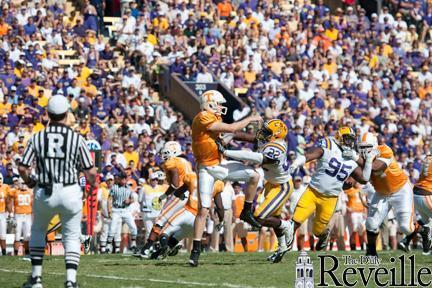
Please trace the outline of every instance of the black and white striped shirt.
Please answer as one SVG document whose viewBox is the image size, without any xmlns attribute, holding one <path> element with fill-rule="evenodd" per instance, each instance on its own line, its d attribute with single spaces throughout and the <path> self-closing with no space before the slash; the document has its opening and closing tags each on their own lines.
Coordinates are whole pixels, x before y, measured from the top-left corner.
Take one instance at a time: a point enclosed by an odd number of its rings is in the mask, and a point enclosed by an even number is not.
<svg viewBox="0 0 432 288">
<path fill-rule="evenodd" d="M 36 163 L 36 170 L 39 184 L 63 183 L 65 185 L 71 185 L 78 182 L 78 174 L 81 169 L 88 170 L 94 166 L 90 151 L 87 146 L 84 138 L 79 134 L 75 132 L 70 128 L 62 124 L 55 123 L 37 133 L 32 135 L 28 142 L 25 152 L 24 152 L 21 164 L 28 167 L 32 165 L 34 159 Z"/>
<path fill-rule="evenodd" d="M 112 198 L 112 204 L 113 208 L 125 208 L 130 205 L 123 204 L 126 199 L 130 199 L 132 195 L 132 190 L 127 186 L 121 186 L 117 184 L 115 184 L 111 189 L 109 194 Z"/>
</svg>

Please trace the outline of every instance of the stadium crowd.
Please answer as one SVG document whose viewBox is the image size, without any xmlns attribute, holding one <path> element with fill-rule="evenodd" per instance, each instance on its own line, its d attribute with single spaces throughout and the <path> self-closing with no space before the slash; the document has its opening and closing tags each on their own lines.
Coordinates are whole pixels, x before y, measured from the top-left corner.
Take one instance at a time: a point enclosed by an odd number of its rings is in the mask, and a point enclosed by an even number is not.
<svg viewBox="0 0 432 288">
<path fill-rule="evenodd" d="M 4 185 L 13 186 L 18 174 L 16 169 L 28 138 L 49 123 L 45 108 L 50 97 L 61 93 L 70 99 L 73 127 L 89 140 L 96 139 L 103 149 L 102 182 L 111 181 L 118 163 L 124 167 L 133 188 L 139 190 L 157 179 L 163 181 L 163 176 L 151 176 L 161 169 L 160 150 L 166 141 L 180 141 L 187 158 L 193 163 L 190 122 L 158 94 L 157 74 L 166 67 L 187 81 L 212 82 L 218 79 L 244 101 L 245 105 L 233 112 L 235 120 L 259 112 L 265 119 L 280 118 L 290 127 L 287 141 L 292 159 L 317 143 L 319 138 L 330 135 L 342 124 L 355 127 L 360 131 L 379 131 L 380 139 L 393 149 L 398 161 L 414 183 L 419 177 L 422 157 L 429 153 L 431 143 L 432 93 L 432 29 L 432 5 L 427 1 L 386 1 L 381 13 L 366 15 L 366 11 L 352 1 L 343 1 L 345 6 L 332 10 L 321 1 L 257 1 L 253 0 L 191 1 L 117 1 L 87 0 L 79 2 L 82 11 L 67 11 L 65 0 L 48 1 L 2 1 L 0 20 L 0 169 Z M 225 209 L 230 210 L 242 188 L 236 183 L 226 187 Z M 62 64 L 64 50 L 73 52 L 79 60 L 68 66 Z M 313 164 L 294 176 L 303 185 L 314 168 Z M 103 16 L 118 16 L 122 19 L 108 28 Z M 232 250 L 232 231 L 228 231 L 225 240 L 228 250 Z M 249 148 L 240 143 L 232 143 L 237 149 Z"/>
</svg>

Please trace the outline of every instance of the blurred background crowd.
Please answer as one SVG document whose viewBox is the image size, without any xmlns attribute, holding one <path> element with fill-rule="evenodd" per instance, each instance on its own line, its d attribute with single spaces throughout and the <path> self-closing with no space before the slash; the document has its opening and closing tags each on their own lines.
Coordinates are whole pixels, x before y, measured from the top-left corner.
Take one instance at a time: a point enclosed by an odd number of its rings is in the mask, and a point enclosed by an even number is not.
<svg viewBox="0 0 432 288">
<path fill-rule="evenodd" d="M 422 156 L 429 153 L 431 143 L 432 91 L 432 2 L 425 0 L 384 0 L 380 13 L 368 13 L 353 0 L 344 0 L 339 8 L 331 9 L 322 1 L 280 0 L 271 1 L 259 0 L 169 0 L 165 1 L 127 0 L 87 0 L 70 2 L 63 0 L 5 1 L 1 2 L 0 34 L 0 170 L 5 184 L 12 185 L 17 173 L 16 169 L 28 138 L 49 123 L 45 108 L 51 95 L 63 94 L 70 99 L 74 128 L 88 139 L 95 139 L 101 144 L 103 152 L 102 182 L 108 173 L 115 174 L 115 163 L 124 166 L 134 186 L 150 182 L 149 177 L 161 167 L 161 161 L 158 152 L 166 141 L 176 140 L 181 143 L 188 159 L 193 163 L 190 122 L 159 94 L 157 76 L 163 64 L 186 81 L 207 82 L 220 81 L 246 103 L 230 114 L 237 120 L 257 112 L 267 119 L 278 117 L 289 126 L 288 145 L 292 159 L 315 144 L 319 138 L 331 135 L 341 123 L 363 131 L 378 131 L 381 142 L 390 146 L 413 183 L 418 179 Z M 305 182 L 314 168 L 313 163 L 299 174 Z M 251 148 L 239 143 L 233 143 L 238 149 Z"/>
</svg>

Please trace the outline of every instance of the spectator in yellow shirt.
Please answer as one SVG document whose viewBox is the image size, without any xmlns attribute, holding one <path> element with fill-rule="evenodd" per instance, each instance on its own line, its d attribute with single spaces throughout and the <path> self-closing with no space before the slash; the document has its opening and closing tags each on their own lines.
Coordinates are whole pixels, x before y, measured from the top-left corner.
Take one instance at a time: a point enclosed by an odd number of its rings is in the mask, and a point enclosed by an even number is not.
<svg viewBox="0 0 432 288">
<path fill-rule="evenodd" d="M 328 56 L 327 61 L 327 63 L 323 65 L 323 69 L 327 71 L 328 73 L 328 75 L 332 75 L 337 72 L 337 65 L 333 60 L 331 56 Z"/>
<path fill-rule="evenodd" d="M 126 147 L 126 151 L 122 154 L 125 158 L 127 165 L 129 165 L 130 161 L 133 161 L 134 165 L 134 167 L 132 168 L 136 169 L 138 165 L 139 160 L 139 156 L 137 152 L 135 151 L 134 150 L 134 146 L 133 142 L 128 142 Z"/>
<path fill-rule="evenodd" d="M 159 27 L 159 29 L 163 30 L 167 30 L 169 27 L 169 22 L 167 18 L 165 17 L 164 13 L 160 12 L 157 17 L 153 20 L 153 26 L 155 27 Z"/>
<path fill-rule="evenodd" d="M 38 91 L 38 97 L 37 95 L 38 101 L 38 105 L 42 107 L 46 107 L 48 104 L 48 96 L 47 98 L 44 94 L 44 89 L 40 87 Z"/>
<path fill-rule="evenodd" d="M 87 78 L 85 83 L 84 84 L 81 88 L 84 90 L 86 95 L 92 98 L 96 96 L 97 92 L 98 92 L 96 86 L 91 83 L 89 78 Z"/>
<path fill-rule="evenodd" d="M 248 11 L 246 15 L 246 18 L 242 21 L 249 27 L 253 25 L 256 27 L 258 26 L 260 22 L 259 21 L 258 19 L 252 16 L 252 11 Z"/>
<path fill-rule="evenodd" d="M 253 70 L 252 67 L 252 63 L 249 63 L 248 66 L 248 70 L 244 72 L 244 78 L 250 86 L 256 79 L 256 74 Z"/>
<path fill-rule="evenodd" d="M 38 94 L 39 90 L 41 87 L 37 85 L 36 80 L 37 79 L 31 79 L 31 83 L 30 84 L 27 88 L 28 88 L 28 93 L 32 96 L 36 98 L 37 96 L 38 98 Z"/>
<path fill-rule="evenodd" d="M 334 41 L 338 39 L 339 30 L 338 32 L 337 28 L 336 30 L 333 23 L 330 23 L 330 27 L 325 32 L 325 36 L 331 40 Z"/>
</svg>

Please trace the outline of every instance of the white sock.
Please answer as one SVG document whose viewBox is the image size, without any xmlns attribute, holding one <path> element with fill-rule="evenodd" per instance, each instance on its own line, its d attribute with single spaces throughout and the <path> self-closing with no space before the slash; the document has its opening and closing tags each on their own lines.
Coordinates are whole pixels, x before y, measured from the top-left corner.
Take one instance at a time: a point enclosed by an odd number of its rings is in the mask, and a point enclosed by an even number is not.
<svg viewBox="0 0 432 288">
<path fill-rule="evenodd" d="M 278 243 L 279 248 L 284 249 L 286 249 L 286 242 L 285 235 L 281 235 L 283 236 L 277 237 Z"/>
<path fill-rule="evenodd" d="M 279 228 L 284 229 L 289 227 L 289 223 L 286 221 L 285 220 L 281 220 L 281 224 L 280 224 Z"/>
<path fill-rule="evenodd" d="M 131 243 L 131 247 L 136 247 L 136 240 L 132 240 Z"/>
<path fill-rule="evenodd" d="M 67 269 L 66 272 L 66 281 L 70 281 L 74 283 L 76 282 L 76 280 L 77 270 L 75 269 Z"/>
<path fill-rule="evenodd" d="M 33 265 L 32 268 L 32 277 L 41 277 L 42 275 L 42 265 Z"/>
</svg>

